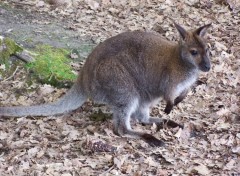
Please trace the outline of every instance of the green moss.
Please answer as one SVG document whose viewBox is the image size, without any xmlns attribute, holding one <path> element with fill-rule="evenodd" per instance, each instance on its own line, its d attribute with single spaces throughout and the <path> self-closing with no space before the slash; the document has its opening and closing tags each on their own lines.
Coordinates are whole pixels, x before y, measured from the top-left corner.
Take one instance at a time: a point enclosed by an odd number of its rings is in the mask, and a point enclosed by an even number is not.
<svg viewBox="0 0 240 176">
<path fill-rule="evenodd" d="M 9 69 L 9 57 L 12 55 L 18 53 L 16 52 L 21 52 L 23 49 L 11 39 L 7 37 L 5 38 L 0 38 L 0 64 L 5 64 L 7 69 L 8 67 Z"/>
<path fill-rule="evenodd" d="M 16 67 L 13 63 L 13 67 L 11 66 L 10 68 L 11 61 L 9 60 L 10 56 L 11 56 L 17 53 L 22 51 L 23 49 L 11 39 L 7 37 L 4 37 L 6 38 L 0 36 L 0 65 L 4 64 L 3 65 L 6 67 L 1 67 L 5 69 L 0 69 L 0 77 L 4 77 L 10 74 L 12 74 L 16 68 Z"/>
<path fill-rule="evenodd" d="M 68 57 L 69 51 L 64 49 L 54 48 L 48 45 L 40 45 L 42 46 L 37 46 L 35 51 L 33 51 L 39 55 L 36 57 L 36 61 L 31 63 L 27 64 L 27 68 L 31 70 L 32 70 L 33 74 L 40 82 L 50 84 L 54 86 L 60 87 L 67 86 L 71 86 L 72 82 L 76 79 L 77 76 L 72 72 L 72 69 L 70 65 L 70 61 Z"/>
<path fill-rule="evenodd" d="M 48 45 L 41 45 L 36 47 L 34 51 L 37 55 L 32 56 L 36 59 L 34 62 L 26 64 L 26 68 L 32 71 L 32 75 L 40 82 L 50 84 L 54 86 L 61 87 L 70 87 L 76 78 L 77 77 L 72 71 L 70 64 L 70 60 L 68 56 L 70 52 L 65 49 L 54 48 Z M 10 68 L 10 62 L 9 60 L 10 56 L 22 51 L 24 50 L 11 39 L 6 37 L 7 38 L 0 38 L 0 64 L 4 64 L 6 69 L 4 70 L 0 69 L 0 76 L 3 76 L 7 74 L 12 66 Z"/>
</svg>

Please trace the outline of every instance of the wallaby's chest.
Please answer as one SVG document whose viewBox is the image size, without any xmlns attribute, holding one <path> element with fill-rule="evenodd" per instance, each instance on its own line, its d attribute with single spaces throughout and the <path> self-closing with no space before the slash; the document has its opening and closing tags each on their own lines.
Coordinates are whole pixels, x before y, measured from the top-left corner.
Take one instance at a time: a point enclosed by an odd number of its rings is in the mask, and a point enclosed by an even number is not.
<svg viewBox="0 0 240 176">
<path fill-rule="evenodd" d="M 192 74 L 192 75 L 188 77 L 184 80 L 180 82 L 175 86 L 174 97 L 176 97 L 180 95 L 183 91 L 188 89 L 196 82 L 197 78 L 197 74 Z"/>
</svg>

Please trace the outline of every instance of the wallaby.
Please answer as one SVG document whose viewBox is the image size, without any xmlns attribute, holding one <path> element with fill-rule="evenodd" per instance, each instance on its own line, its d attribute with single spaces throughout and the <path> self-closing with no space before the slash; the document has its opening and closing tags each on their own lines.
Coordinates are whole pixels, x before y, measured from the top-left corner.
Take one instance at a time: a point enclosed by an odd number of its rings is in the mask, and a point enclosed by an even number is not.
<svg viewBox="0 0 240 176">
<path fill-rule="evenodd" d="M 209 54 L 207 44 L 203 37 L 211 24 L 206 25 L 194 30 L 188 31 L 174 22 L 176 28 L 180 34 L 180 39 L 178 43 L 172 42 L 164 39 L 160 34 L 153 32 L 134 31 L 130 32 L 125 32 L 110 38 L 99 44 L 88 57 L 83 67 L 80 72 L 77 80 L 68 93 L 57 101 L 53 103 L 33 106 L 9 107 L 0 107 L 0 116 L 5 117 L 13 116 L 17 117 L 24 116 L 47 116 L 61 114 L 77 109 L 89 98 L 95 101 L 108 104 L 112 108 L 113 114 L 113 129 L 114 133 L 121 136 L 125 135 L 142 139 L 153 146 L 163 146 L 164 142 L 147 133 L 132 130 L 130 123 L 130 118 L 135 119 L 144 124 L 150 124 L 155 123 L 160 126 L 167 121 L 171 127 L 181 126 L 174 122 L 164 119 L 153 117 L 149 117 L 149 110 L 153 103 L 162 98 L 168 103 L 164 111 L 169 114 L 174 105 L 182 101 L 187 94 L 188 90 L 194 83 L 197 79 L 200 71 L 206 72 L 210 70 L 210 65 Z"/>
</svg>

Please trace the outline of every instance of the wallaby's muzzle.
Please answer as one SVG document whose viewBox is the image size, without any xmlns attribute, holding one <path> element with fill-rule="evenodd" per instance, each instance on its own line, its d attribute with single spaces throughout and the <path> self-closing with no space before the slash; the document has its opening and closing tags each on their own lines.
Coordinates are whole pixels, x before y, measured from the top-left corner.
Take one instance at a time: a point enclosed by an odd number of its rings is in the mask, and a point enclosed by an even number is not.
<svg viewBox="0 0 240 176">
<path fill-rule="evenodd" d="M 207 58 L 205 59 L 199 64 L 200 68 L 200 70 L 204 72 L 208 72 L 210 70 L 211 66 L 209 59 L 210 58 Z"/>
</svg>

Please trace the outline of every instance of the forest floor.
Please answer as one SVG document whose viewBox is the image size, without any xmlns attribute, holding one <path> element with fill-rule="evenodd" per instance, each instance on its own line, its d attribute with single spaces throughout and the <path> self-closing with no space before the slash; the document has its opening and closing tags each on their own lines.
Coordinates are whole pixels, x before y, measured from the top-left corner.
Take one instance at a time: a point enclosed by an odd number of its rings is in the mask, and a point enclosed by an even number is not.
<svg viewBox="0 0 240 176">
<path fill-rule="evenodd" d="M 156 126 L 144 126 L 133 122 L 133 128 L 137 130 L 144 130 L 167 142 L 165 147 L 151 147 L 143 141 L 120 137 L 113 134 L 111 117 L 111 112 L 108 107 L 87 102 L 79 109 L 71 113 L 59 116 L 43 117 L 0 118 L 0 175 L 60 175 L 64 176 L 79 175 L 213 175 L 227 175 L 240 176 L 240 84 L 239 80 L 240 74 L 240 6 L 238 0 L 201 0 L 186 0 L 182 1 L 168 0 L 110 0 L 49 0 L 50 4 L 40 0 L 33 1 L 21 0 L 3 0 L 0 5 L 0 21 L 2 25 L 0 32 L 5 34 L 17 32 L 20 25 L 28 26 L 37 32 L 35 42 L 42 39 L 37 37 L 43 31 L 45 35 L 58 36 L 58 38 L 41 41 L 56 45 L 61 42 L 66 44 L 73 40 L 74 45 L 69 46 L 75 48 L 79 39 L 79 45 L 83 42 L 96 44 L 110 37 L 125 31 L 140 29 L 150 31 L 157 31 L 170 40 L 177 40 L 178 34 L 172 23 L 171 18 L 188 29 L 195 28 L 208 23 L 213 23 L 206 37 L 208 41 L 211 54 L 212 67 L 210 72 L 201 74 L 199 78 L 202 84 L 198 85 L 183 102 L 178 105 L 169 116 L 163 113 L 164 102 L 153 108 L 151 115 L 174 120 L 184 125 L 184 129 L 176 128 L 172 129 L 164 128 L 156 133 Z M 54 101 L 65 93 L 67 89 L 59 89 L 46 85 L 35 83 L 28 87 L 26 79 L 28 72 L 20 67 L 10 78 L 2 78 L 0 89 L 0 106 L 37 104 Z M 54 23 L 64 32 L 60 34 L 56 28 L 45 30 L 45 26 Z M 97 120 L 91 117 L 102 115 L 100 110 L 105 113 L 105 118 Z M 18 42 L 27 45 L 27 41 L 17 37 Z M 9 11 L 13 11 L 13 19 L 9 15 Z M 11 26 L 5 27 L 9 23 L 16 24 Z M 29 33 L 22 33 L 27 38 Z M 66 37 L 71 39 L 62 41 Z"/>
</svg>

